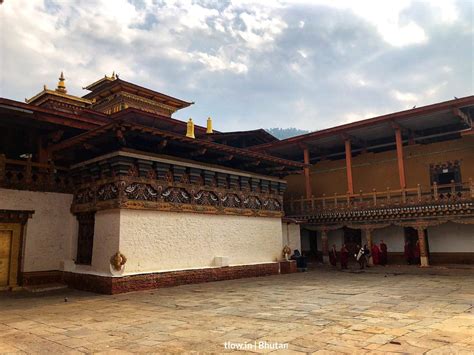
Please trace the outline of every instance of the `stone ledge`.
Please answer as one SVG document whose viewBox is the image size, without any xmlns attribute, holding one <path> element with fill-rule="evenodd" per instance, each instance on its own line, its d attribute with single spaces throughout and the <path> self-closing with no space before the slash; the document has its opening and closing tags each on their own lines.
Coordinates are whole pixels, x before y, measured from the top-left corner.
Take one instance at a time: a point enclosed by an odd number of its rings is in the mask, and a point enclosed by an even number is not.
<svg viewBox="0 0 474 355">
<path fill-rule="evenodd" d="M 64 282 L 70 287 L 82 290 L 106 294 L 115 294 L 143 290 L 197 283 L 227 280 L 251 277 L 275 275 L 280 273 L 280 266 L 278 262 L 264 264 L 246 265 L 190 270 L 185 270 L 154 273 L 116 277 L 111 277 L 65 272 L 63 274 Z"/>
</svg>

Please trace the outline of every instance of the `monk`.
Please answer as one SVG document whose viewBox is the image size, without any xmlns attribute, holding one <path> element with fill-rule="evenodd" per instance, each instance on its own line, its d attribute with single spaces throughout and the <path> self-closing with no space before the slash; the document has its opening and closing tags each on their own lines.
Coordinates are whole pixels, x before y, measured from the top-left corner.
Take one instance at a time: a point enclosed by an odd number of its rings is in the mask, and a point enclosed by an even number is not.
<svg viewBox="0 0 474 355">
<path fill-rule="evenodd" d="M 379 259 L 380 265 L 384 265 L 383 266 L 387 265 L 388 259 L 388 250 L 387 246 L 382 239 L 380 242 L 380 255 Z"/>
<path fill-rule="evenodd" d="M 380 262 L 380 250 L 377 244 L 374 243 L 371 250 L 372 254 L 372 260 L 374 265 L 378 265 Z"/>
<path fill-rule="evenodd" d="M 341 269 L 348 269 L 348 265 L 349 253 L 348 249 L 347 249 L 345 244 L 344 245 L 343 243 L 340 251 L 340 255 Z"/>
<path fill-rule="evenodd" d="M 335 267 L 337 266 L 337 256 L 336 245 L 333 245 L 329 253 L 329 257 L 331 265 Z"/>
</svg>

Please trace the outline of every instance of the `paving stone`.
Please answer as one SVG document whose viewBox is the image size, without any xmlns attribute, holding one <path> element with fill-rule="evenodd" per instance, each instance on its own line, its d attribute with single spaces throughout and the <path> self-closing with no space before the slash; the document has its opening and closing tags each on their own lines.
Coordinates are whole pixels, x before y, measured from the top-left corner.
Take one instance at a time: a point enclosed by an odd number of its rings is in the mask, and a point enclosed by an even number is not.
<svg viewBox="0 0 474 355">
<path fill-rule="evenodd" d="M 68 353 L 125 354 L 143 352 L 180 354 L 184 352 L 231 353 L 230 349 L 224 349 L 224 342 L 251 343 L 262 341 L 288 344 L 288 350 L 254 349 L 250 353 L 296 354 L 313 353 L 321 354 L 362 353 L 426 353 L 431 354 L 474 353 L 474 312 L 472 306 L 474 287 L 472 272 L 464 274 L 443 269 L 416 270 L 375 267 L 364 273 L 341 272 L 323 268 L 303 273 L 190 285 L 110 296 L 93 294 L 71 290 L 62 290 L 40 296 L 20 293 L 0 293 L 0 353 Z"/>
</svg>

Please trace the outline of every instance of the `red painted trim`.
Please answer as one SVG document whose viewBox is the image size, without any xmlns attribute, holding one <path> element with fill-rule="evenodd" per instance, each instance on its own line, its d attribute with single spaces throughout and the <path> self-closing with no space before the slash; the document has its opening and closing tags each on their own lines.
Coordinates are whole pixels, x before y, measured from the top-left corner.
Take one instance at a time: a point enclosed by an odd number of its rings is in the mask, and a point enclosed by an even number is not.
<svg viewBox="0 0 474 355">
<path fill-rule="evenodd" d="M 399 175 L 400 187 L 402 189 L 406 188 L 406 184 L 405 171 L 404 162 L 403 143 L 402 136 L 400 128 L 395 128 L 396 145 L 397 153 L 397 158 Z"/>
<path fill-rule="evenodd" d="M 345 149 L 346 161 L 347 179 L 348 194 L 353 194 L 354 192 L 353 186 L 352 165 L 351 143 L 349 139 L 345 139 Z"/>
<path fill-rule="evenodd" d="M 308 165 L 304 167 L 305 185 L 305 189 L 306 197 L 307 199 L 311 198 L 312 194 L 311 182 L 310 177 L 310 171 L 309 167 L 310 161 L 309 151 L 307 147 L 303 149 L 304 157 L 304 164 Z"/>
</svg>

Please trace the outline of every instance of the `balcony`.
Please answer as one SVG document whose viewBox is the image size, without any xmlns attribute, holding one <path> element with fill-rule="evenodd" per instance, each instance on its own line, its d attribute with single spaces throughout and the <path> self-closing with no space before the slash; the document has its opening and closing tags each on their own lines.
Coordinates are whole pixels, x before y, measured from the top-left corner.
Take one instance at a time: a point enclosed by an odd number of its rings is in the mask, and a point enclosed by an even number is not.
<svg viewBox="0 0 474 355">
<path fill-rule="evenodd" d="M 392 190 L 388 188 L 384 191 L 378 191 L 374 189 L 370 192 L 361 191 L 357 194 L 349 194 L 328 196 L 324 195 L 311 198 L 290 199 L 285 201 L 285 216 L 298 218 L 308 222 L 317 224 L 322 223 L 382 221 L 439 217 L 448 215 L 469 216 L 474 213 L 474 183 L 470 178 L 467 182 L 440 185 L 435 183 L 431 186 L 424 188 L 420 185 L 415 188 Z"/>
<path fill-rule="evenodd" d="M 6 159 L 4 155 L 0 154 L 0 188 L 37 191 L 56 192 L 72 193 L 72 183 L 67 168 L 60 167 L 53 164 L 43 164 L 31 161 L 31 159 L 19 160 Z"/>
</svg>

